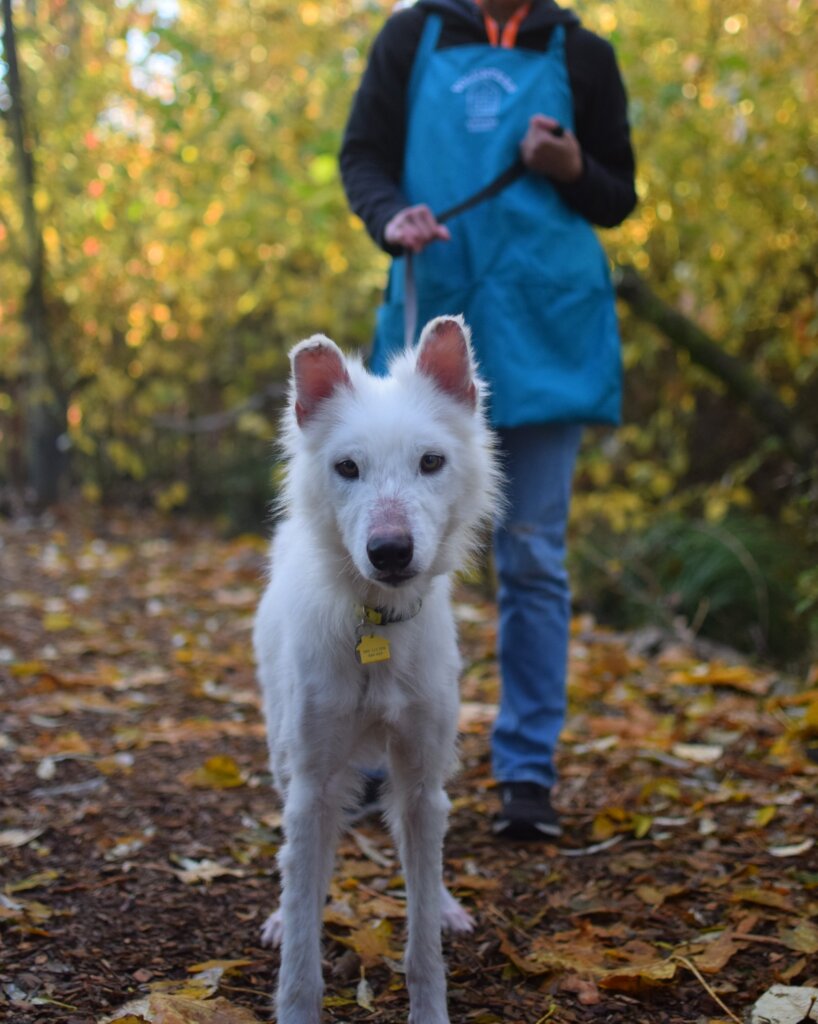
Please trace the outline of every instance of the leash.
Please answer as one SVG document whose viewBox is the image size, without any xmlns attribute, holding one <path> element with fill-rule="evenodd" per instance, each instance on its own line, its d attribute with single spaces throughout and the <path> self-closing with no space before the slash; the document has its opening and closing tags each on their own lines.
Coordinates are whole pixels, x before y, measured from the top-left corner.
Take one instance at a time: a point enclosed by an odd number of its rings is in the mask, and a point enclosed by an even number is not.
<svg viewBox="0 0 818 1024">
<path fill-rule="evenodd" d="M 486 185 L 462 201 L 436 215 L 437 223 L 444 223 L 488 199 L 497 195 L 526 173 L 526 168 L 519 156 L 515 161 Z M 418 304 L 413 262 L 413 252 L 407 249 L 404 254 L 404 339 L 406 348 L 412 348 L 417 325 Z"/>
<path fill-rule="evenodd" d="M 462 201 L 448 208 L 436 216 L 437 223 L 444 223 L 488 199 L 497 195 L 524 175 L 528 170 L 519 156 L 515 161 L 486 185 Z M 417 292 L 413 263 L 413 253 L 407 249 L 404 254 L 404 342 L 407 349 L 412 347 L 417 326 L 418 307 Z M 550 130 L 555 137 L 564 135 L 563 125 L 558 125 Z"/>
<path fill-rule="evenodd" d="M 526 167 L 521 158 L 518 158 L 488 184 L 462 201 L 450 207 L 438 215 L 436 219 L 439 223 L 443 223 L 488 199 L 498 194 L 526 173 Z"/>
</svg>

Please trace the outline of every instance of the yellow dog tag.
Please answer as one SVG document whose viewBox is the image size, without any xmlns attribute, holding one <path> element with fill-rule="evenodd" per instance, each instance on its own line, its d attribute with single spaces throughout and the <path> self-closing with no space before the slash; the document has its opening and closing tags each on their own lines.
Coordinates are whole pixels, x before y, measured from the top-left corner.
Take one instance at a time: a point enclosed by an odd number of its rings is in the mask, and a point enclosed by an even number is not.
<svg viewBox="0 0 818 1024">
<path fill-rule="evenodd" d="M 391 654 L 389 640 L 385 637 L 373 635 L 367 635 L 361 637 L 355 649 L 358 661 L 363 665 L 386 661 L 390 660 Z"/>
</svg>

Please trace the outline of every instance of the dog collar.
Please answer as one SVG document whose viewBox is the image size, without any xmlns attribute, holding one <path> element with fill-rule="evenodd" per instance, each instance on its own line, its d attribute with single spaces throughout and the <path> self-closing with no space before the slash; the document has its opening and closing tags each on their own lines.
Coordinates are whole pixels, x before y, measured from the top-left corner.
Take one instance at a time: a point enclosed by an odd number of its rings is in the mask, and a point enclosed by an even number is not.
<svg viewBox="0 0 818 1024">
<path fill-rule="evenodd" d="M 391 643 L 387 637 L 366 631 L 368 625 L 380 626 L 407 621 L 415 617 L 421 609 L 423 599 L 419 598 L 407 614 L 399 614 L 392 609 L 367 606 L 362 604 L 355 606 L 356 614 L 360 617 L 356 632 L 355 653 L 360 665 L 368 665 L 391 660 Z"/>
<path fill-rule="evenodd" d="M 408 621 L 417 616 L 422 606 L 422 598 L 418 598 L 407 614 L 399 614 L 392 609 L 373 607 L 360 604 L 355 606 L 355 612 L 361 618 L 362 622 L 374 625 L 384 625 Z"/>
</svg>

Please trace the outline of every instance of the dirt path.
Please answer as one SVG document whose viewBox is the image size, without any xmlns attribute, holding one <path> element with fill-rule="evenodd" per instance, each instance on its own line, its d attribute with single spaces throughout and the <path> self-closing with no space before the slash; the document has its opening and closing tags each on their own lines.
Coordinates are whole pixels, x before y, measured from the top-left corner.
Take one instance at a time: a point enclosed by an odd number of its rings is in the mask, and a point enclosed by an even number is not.
<svg viewBox="0 0 818 1024">
<path fill-rule="evenodd" d="M 71 513 L 49 523 L 0 522 L 0 1016 L 14 1024 L 98 1022 L 128 1001 L 158 993 L 203 998 L 215 1024 L 228 1024 L 242 1008 L 267 1021 L 277 956 L 258 945 L 259 926 L 277 898 L 274 856 L 282 836 L 269 783 L 248 643 L 263 562 L 263 544 L 254 538 L 223 541 L 210 528 L 138 515 Z M 569 829 L 565 845 L 500 845 L 487 836 L 493 801 L 488 761 L 488 725 L 497 690 L 492 607 L 464 589 L 458 608 L 468 669 L 463 682 L 463 768 L 450 789 L 454 805 L 446 852 L 447 878 L 479 920 L 475 936 L 446 940 L 452 1023 L 534 1022 L 698 1022 L 738 1018 L 772 983 L 818 984 L 818 846 L 815 841 L 818 768 L 808 755 L 818 731 L 818 676 L 786 683 L 769 671 L 703 660 L 685 646 L 610 635 L 579 618 L 572 648 L 572 707 L 561 758 L 560 804 Z M 404 1022 L 408 1006 L 398 960 L 403 942 L 403 894 L 390 843 L 376 821 L 344 837 L 326 921 L 327 1020 Z"/>
</svg>

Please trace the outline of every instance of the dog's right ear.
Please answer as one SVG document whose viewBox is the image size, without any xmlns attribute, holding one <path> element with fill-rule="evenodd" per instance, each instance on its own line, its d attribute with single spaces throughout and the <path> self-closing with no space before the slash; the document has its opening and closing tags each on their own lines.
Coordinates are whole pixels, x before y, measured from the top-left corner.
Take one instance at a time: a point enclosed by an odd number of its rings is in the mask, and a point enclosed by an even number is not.
<svg viewBox="0 0 818 1024">
<path fill-rule="evenodd" d="M 303 427 L 323 401 L 331 396 L 339 386 L 352 386 L 342 352 L 329 338 L 319 334 L 298 343 L 291 352 L 292 373 L 294 385 L 294 410 L 298 425 Z"/>
</svg>

